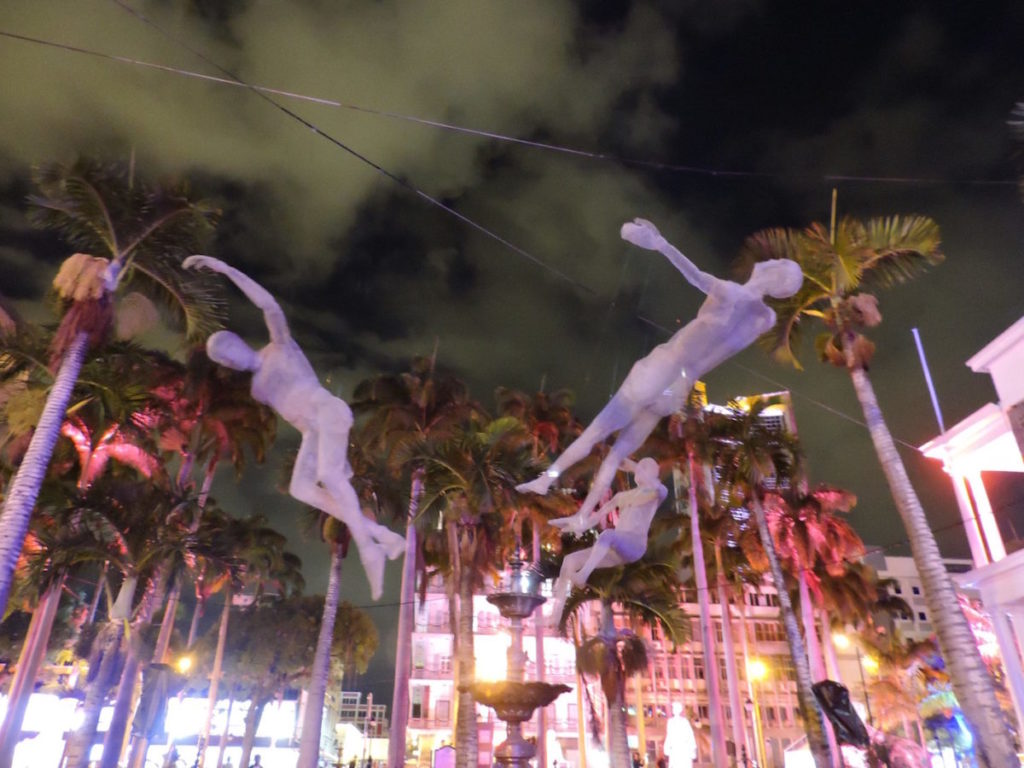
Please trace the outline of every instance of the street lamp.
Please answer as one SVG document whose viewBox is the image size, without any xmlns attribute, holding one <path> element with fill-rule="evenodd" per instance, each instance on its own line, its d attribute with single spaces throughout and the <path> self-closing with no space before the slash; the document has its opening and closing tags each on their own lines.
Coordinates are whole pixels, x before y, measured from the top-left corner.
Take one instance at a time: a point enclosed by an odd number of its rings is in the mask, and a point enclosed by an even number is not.
<svg viewBox="0 0 1024 768">
<path fill-rule="evenodd" d="M 746 669 L 748 677 L 751 700 L 747 702 L 750 706 L 755 742 L 755 750 L 758 760 L 758 764 L 762 767 L 766 765 L 765 745 L 758 697 L 757 684 L 768 676 L 768 668 L 763 661 L 755 658 L 747 660 Z"/>
</svg>

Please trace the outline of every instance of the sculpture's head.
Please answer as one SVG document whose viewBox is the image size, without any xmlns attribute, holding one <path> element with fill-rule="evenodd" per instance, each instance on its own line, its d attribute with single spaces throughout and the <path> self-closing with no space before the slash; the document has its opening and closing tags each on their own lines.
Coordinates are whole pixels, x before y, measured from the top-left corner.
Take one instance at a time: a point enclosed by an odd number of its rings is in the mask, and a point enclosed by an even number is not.
<svg viewBox="0 0 1024 768">
<path fill-rule="evenodd" d="M 219 364 L 232 369 L 242 371 L 255 371 L 259 365 L 259 355 L 250 347 L 235 333 L 228 331 L 218 331 L 210 336 L 206 345 L 207 353 L 211 360 Z"/>
<path fill-rule="evenodd" d="M 674 702 L 672 705 L 672 712 L 674 716 L 681 716 L 683 711 L 683 705 L 679 702 Z"/>
<path fill-rule="evenodd" d="M 638 485 L 647 485 L 659 482 L 659 469 L 657 461 L 650 457 L 646 457 L 638 461 L 634 469 L 634 476 Z"/>
<path fill-rule="evenodd" d="M 789 259 L 774 259 L 756 263 L 747 284 L 756 286 L 762 293 L 775 298 L 787 298 L 797 293 L 802 286 L 804 277 L 800 266 L 795 262 Z"/>
</svg>

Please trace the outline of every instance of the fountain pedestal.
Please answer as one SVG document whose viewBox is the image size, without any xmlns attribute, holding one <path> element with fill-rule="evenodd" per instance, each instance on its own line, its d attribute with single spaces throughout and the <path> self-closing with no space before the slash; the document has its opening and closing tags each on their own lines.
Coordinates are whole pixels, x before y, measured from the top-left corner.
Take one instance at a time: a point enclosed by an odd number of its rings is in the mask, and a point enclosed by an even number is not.
<svg viewBox="0 0 1024 768">
<path fill-rule="evenodd" d="M 536 743 L 522 736 L 522 723 L 530 719 L 537 708 L 546 706 L 571 688 L 566 685 L 524 681 L 526 657 L 522 645 L 522 620 L 529 617 L 547 599 L 539 594 L 540 579 L 534 571 L 523 571 L 523 561 L 513 557 L 509 564 L 509 569 L 498 590 L 487 596 L 487 600 L 497 607 L 502 616 L 510 621 L 510 644 L 507 657 L 508 661 L 507 680 L 498 682 L 477 682 L 468 686 L 476 701 L 494 709 L 498 718 L 507 723 L 508 738 L 494 750 L 494 758 L 497 765 L 524 768 L 536 753 Z"/>
</svg>

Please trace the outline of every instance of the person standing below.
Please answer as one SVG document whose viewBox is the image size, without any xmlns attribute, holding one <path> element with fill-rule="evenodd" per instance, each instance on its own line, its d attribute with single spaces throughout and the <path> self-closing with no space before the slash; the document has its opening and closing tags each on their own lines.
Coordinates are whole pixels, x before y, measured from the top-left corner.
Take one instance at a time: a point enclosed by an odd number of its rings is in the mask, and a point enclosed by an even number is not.
<svg viewBox="0 0 1024 768">
<path fill-rule="evenodd" d="M 666 768 L 692 768 L 693 763 L 697 756 L 697 747 L 694 733 L 689 721 L 682 713 L 682 706 L 678 701 L 672 704 L 673 715 L 666 724 L 666 735 L 663 747 L 664 754 L 668 759 Z"/>
<path fill-rule="evenodd" d="M 257 754 L 258 755 L 254 755 L 253 762 L 249 768 L 263 768 L 261 761 L 261 756 Z"/>
</svg>

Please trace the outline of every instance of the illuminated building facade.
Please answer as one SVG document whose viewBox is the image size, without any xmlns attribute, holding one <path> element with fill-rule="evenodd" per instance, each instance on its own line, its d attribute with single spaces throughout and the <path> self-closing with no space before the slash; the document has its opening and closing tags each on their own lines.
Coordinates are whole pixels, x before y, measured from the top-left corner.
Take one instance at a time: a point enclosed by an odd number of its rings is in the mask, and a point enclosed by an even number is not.
<svg viewBox="0 0 1024 768">
<path fill-rule="evenodd" d="M 642 731 L 650 766 L 660 753 L 673 703 L 680 703 L 696 730 L 699 752 L 698 765 L 710 765 L 708 676 L 718 674 L 723 695 L 724 727 L 736 763 L 744 752 L 754 757 L 754 719 L 757 712 L 767 767 L 782 768 L 784 750 L 804 735 L 798 723 L 795 676 L 773 586 L 766 584 L 758 590 L 748 589 L 741 601 L 731 604 L 732 621 L 723 622 L 721 608 L 714 599 L 710 607 L 715 645 L 713 669 L 708 670 L 701 642 L 696 591 L 684 591 L 680 600 L 691 621 L 691 640 L 675 648 L 656 632 L 648 634 L 649 673 L 628 682 L 626 693 L 630 748 L 639 751 L 641 725 L 636 714 L 643 712 Z M 452 676 L 454 662 L 447 599 L 440 581 L 430 584 L 423 600 L 417 598 L 410 690 L 409 741 L 414 745 L 411 766 L 430 767 L 433 751 L 452 740 L 454 704 Z M 536 622 L 525 621 L 526 678 L 564 684 L 573 688 L 545 709 L 547 765 L 578 766 L 581 740 L 590 741 L 588 711 L 592 704 L 601 722 L 605 722 L 604 697 L 597 682 L 586 682 L 584 691 L 577 692 L 574 645 L 550 629 L 550 601 L 536 613 L 542 617 L 543 671 L 536 668 Z M 477 679 L 504 679 L 508 636 L 498 611 L 480 594 L 473 603 Z M 761 416 L 769 428 L 795 430 L 788 392 L 740 400 L 739 407 L 749 407 L 756 399 L 769 402 Z M 492 748 L 504 740 L 504 727 L 491 710 L 478 705 L 481 767 L 491 765 Z M 732 633 L 741 690 L 742 712 L 732 712 L 726 693 L 726 666 L 722 650 L 725 630 Z M 743 648 L 749 656 L 763 661 L 764 678 L 756 681 L 748 679 Z M 608 765 L 597 746 L 587 744 L 587 767 Z M 732 745 L 732 718 L 742 718 L 744 744 Z M 584 632 L 597 633 L 597 614 L 583 616 Z M 523 729 L 528 736 L 537 736 L 537 717 Z M 702 387 L 697 396 L 706 404 Z M 552 585 L 543 585 L 548 598 Z"/>
<path fill-rule="evenodd" d="M 952 482 L 975 568 L 957 578 L 961 587 L 977 591 L 991 617 L 1019 724 L 1024 725 L 1024 665 L 1020 651 L 1024 643 L 1024 511 L 1019 503 L 1008 503 L 996 510 L 990 497 L 998 479 L 1010 483 L 1019 491 L 1024 485 L 1024 348 L 1024 320 L 1023 316 L 966 362 L 973 371 L 991 375 L 1000 402 L 987 404 L 920 448 L 926 456 L 941 461 Z"/>
</svg>

